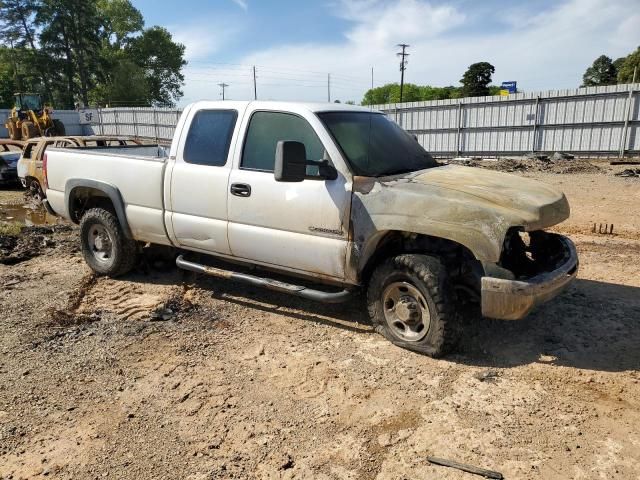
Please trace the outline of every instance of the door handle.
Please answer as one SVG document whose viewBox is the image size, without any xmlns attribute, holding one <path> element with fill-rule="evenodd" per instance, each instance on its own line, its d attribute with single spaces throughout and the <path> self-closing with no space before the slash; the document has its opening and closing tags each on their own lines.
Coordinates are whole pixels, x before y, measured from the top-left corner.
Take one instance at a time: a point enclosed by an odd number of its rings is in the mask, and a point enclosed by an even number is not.
<svg viewBox="0 0 640 480">
<path fill-rule="evenodd" d="M 230 193 L 233 195 L 241 197 L 249 197 L 251 194 L 251 186 L 247 184 L 241 183 L 235 183 L 231 185 L 230 189 Z"/>
</svg>

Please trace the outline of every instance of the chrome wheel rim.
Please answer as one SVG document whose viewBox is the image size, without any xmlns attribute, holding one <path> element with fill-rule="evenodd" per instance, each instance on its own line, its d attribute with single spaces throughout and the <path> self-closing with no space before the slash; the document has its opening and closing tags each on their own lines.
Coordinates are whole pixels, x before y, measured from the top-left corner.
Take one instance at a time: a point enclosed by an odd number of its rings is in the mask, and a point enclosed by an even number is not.
<svg viewBox="0 0 640 480">
<path fill-rule="evenodd" d="M 90 252 L 96 261 L 102 264 L 108 264 L 112 259 L 113 242 L 108 230 L 103 226 L 98 224 L 90 227 L 88 234 L 88 244 Z"/>
<path fill-rule="evenodd" d="M 417 288 L 408 282 L 394 282 L 386 287 L 382 296 L 382 304 L 386 321 L 389 328 L 394 335 L 405 341 L 414 342 L 422 340 L 427 334 L 430 326 L 430 314 L 428 305 L 425 298 Z"/>
</svg>

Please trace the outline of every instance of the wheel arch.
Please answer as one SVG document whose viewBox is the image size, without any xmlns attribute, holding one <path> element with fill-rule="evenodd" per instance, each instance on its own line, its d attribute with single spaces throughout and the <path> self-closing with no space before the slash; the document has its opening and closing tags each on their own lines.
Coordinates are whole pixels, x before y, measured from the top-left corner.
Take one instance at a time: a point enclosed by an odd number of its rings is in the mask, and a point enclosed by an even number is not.
<svg viewBox="0 0 640 480">
<path fill-rule="evenodd" d="M 476 269 L 482 270 L 482 265 L 470 249 L 461 243 L 449 239 L 411 232 L 395 230 L 380 231 L 372 236 L 362 250 L 362 254 L 359 269 L 359 279 L 361 283 L 366 284 L 374 270 L 380 263 L 393 256 L 408 253 L 413 253 L 439 255 L 456 255 L 458 259 L 471 265 Z"/>
<path fill-rule="evenodd" d="M 115 214 L 122 228 L 123 232 L 127 238 L 133 238 L 126 215 L 125 204 L 119 189 L 115 186 L 107 183 L 94 180 L 84 179 L 71 179 L 66 182 L 65 189 L 65 205 L 70 218 L 74 223 L 78 224 L 83 213 L 88 209 L 101 206 L 108 209 L 110 207 Z"/>
</svg>

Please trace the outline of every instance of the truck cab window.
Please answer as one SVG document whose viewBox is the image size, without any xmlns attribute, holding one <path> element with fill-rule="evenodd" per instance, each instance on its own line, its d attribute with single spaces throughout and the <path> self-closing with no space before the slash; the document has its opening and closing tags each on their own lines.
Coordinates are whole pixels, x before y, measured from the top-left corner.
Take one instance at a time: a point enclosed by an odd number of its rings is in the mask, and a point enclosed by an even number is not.
<svg viewBox="0 0 640 480">
<path fill-rule="evenodd" d="M 226 164 L 231 140 L 237 117 L 237 110 L 201 110 L 196 113 L 192 121 L 187 137 L 184 150 L 184 160 L 188 163 L 212 166 L 222 166 Z"/>
<path fill-rule="evenodd" d="M 308 160 L 321 160 L 327 158 L 323 145 L 312 128 L 306 120 L 296 115 L 277 112 L 255 112 L 251 118 L 244 145 L 241 164 L 241 168 L 269 172 L 273 172 L 274 168 L 276 146 L 278 141 L 285 140 L 302 142 L 305 146 Z M 308 171 L 308 174 L 313 175 L 318 173 Z"/>
</svg>

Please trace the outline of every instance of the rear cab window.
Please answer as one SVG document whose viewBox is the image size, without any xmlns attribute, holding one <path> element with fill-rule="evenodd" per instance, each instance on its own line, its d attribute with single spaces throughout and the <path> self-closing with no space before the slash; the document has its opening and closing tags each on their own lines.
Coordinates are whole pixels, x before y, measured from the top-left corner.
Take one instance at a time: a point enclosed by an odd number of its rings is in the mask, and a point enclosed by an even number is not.
<svg viewBox="0 0 640 480">
<path fill-rule="evenodd" d="M 209 166 L 224 166 L 227 162 L 230 145 L 238 114 L 237 110 L 199 110 L 194 116 L 191 122 L 185 143 L 183 155 L 184 161 L 188 163 Z"/>
</svg>

